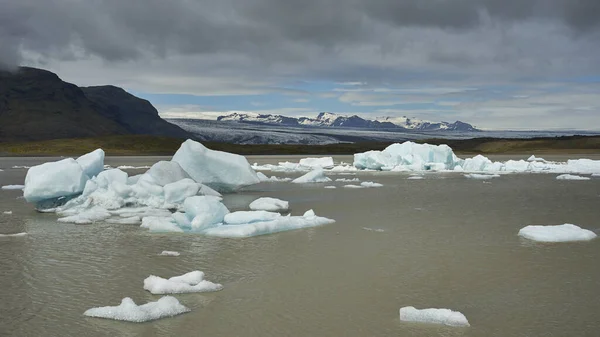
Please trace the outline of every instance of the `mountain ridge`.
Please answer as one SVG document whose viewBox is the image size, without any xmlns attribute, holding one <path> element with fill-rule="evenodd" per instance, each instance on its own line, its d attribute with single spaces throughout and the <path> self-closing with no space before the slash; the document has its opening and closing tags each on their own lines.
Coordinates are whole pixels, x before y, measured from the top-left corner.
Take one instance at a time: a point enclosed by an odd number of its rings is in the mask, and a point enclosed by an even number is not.
<svg viewBox="0 0 600 337">
<path fill-rule="evenodd" d="M 421 131 L 480 131 L 470 124 L 461 121 L 457 121 L 452 123 L 446 122 L 434 122 L 426 121 L 414 118 L 400 117 L 378 117 L 372 120 L 360 117 L 356 115 L 347 116 L 326 112 L 321 112 L 315 118 L 307 117 L 292 117 L 270 114 L 246 113 L 235 112 L 230 114 L 217 117 L 217 121 L 239 122 L 269 125 L 299 126 L 312 127 L 339 127 L 369 129 L 393 129 Z"/>
</svg>

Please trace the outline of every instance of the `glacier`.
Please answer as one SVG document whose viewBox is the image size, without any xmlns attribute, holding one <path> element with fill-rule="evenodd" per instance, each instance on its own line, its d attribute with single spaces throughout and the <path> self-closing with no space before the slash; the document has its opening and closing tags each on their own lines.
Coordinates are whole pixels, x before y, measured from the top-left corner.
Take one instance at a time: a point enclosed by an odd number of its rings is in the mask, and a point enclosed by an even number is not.
<svg viewBox="0 0 600 337">
<path fill-rule="evenodd" d="M 441 324 L 456 327 L 468 327 L 470 325 L 465 315 L 460 312 L 447 309 L 427 308 L 429 309 L 417 309 L 409 305 L 408 307 L 404 307 L 399 310 L 400 317 L 400 321 L 429 323 L 436 324 Z"/>
<path fill-rule="evenodd" d="M 117 306 L 108 306 L 89 309 L 83 313 L 85 316 L 110 319 L 133 322 L 145 322 L 158 319 L 165 317 L 170 317 L 191 311 L 190 309 L 181 304 L 175 297 L 169 296 L 165 296 L 154 302 L 149 302 L 143 305 L 138 305 L 129 297 L 123 298 L 121 304 Z"/>
</svg>

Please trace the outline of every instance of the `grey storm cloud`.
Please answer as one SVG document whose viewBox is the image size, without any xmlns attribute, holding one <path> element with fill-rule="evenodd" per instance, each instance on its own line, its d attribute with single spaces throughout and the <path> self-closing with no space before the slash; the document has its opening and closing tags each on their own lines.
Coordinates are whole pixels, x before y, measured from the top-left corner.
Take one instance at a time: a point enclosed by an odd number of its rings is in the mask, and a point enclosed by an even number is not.
<svg viewBox="0 0 600 337">
<path fill-rule="evenodd" d="M 517 71 L 535 64 L 555 68 L 584 68 L 598 66 L 599 47 L 592 46 L 600 37 L 600 0 L 271 0 L 18 0 L 0 0 L 0 64 L 13 65 L 31 56 L 42 63 L 46 60 L 70 60 L 96 57 L 107 62 L 123 62 L 174 56 L 194 56 L 227 55 L 245 66 L 275 67 L 281 65 L 299 71 L 308 65 L 325 68 L 318 70 L 350 74 L 371 68 L 379 70 L 400 64 L 409 67 L 426 63 L 463 67 L 467 65 L 496 66 L 515 65 Z M 331 69 L 330 65 L 351 64 L 352 70 Z"/>
</svg>

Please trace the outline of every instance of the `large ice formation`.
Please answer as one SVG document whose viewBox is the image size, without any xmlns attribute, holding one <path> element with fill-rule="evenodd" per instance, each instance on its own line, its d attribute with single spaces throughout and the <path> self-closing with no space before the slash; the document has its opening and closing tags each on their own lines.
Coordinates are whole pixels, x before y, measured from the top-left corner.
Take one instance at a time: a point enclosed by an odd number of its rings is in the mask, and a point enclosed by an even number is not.
<svg viewBox="0 0 600 337">
<path fill-rule="evenodd" d="M 326 176 L 325 175 L 324 170 L 320 168 L 316 168 L 318 169 L 313 170 L 298 178 L 297 178 L 291 182 L 294 183 L 314 183 L 329 182 L 332 180 Z"/>
<path fill-rule="evenodd" d="M 260 210 L 276 212 L 279 211 L 285 211 L 289 209 L 289 202 L 280 199 L 268 197 L 262 197 L 257 199 L 250 203 L 249 208 L 256 211 Z"/>
<path fill-rule="evenodd" d="M 67 158 L 60 161 L 46 163 L 32 167 L 28 171 L 25 179 L 24 196 L 28 202 L 34 202 L 61 197 L 65 197 L 75 195 L 82 192 L 89 177 L 79 163 L 71 158 Z"/>
<path fill-rule="evenodd" d="M 462 313 L 448 309 L 441 309 L 431 308 L 419 310 L 411 306 L 403 307 L 399 311 L 401 321 L 440 324 L 457 327 L 466 326 L 470 326 L 470 325 L 467 319 Z"/>
<path fill-rule="evenodd" d="M 168 279 L 152 275 L 148 277 L 144 280 L 144 289 L 147 290 L 153 294 L 168 294 L 183 293 L 206 292 L 212 292 L 222 290 L 224 286 L 205 280 L 204 279 L 204 273 L 200 271 L 193 271 L 183 275 L 172 277 Z"/>
<path fill-rule="evenodd" d="M 159 319 L 165 317 L 169 317 L 191 311 L 181 303 L 174 297 L 170 296 L 164 296 L 157 301 L 147 303 L 143 305 L 138 305 L 129 297 L 122 299 L 120 306 L 110 306 L 94 308 L 88 310 L 84 312 L 85 316 L 111 319 L 132 322 L 144 322 Z"/>
<path fill-rule="evenodd" d="M 256 173 L 247 161 L 245 157 L 230 153 L 211 150 L 199 143 L 191 140 L 186 140 L 175 154 L 172 161 L 178 163 L 190 176 L 195 181 L 206 185 L 218 191 L 232 191 L 244 186 L 252 185 L 260 182 Z"/>
<path fill-rule="evenodd" d="M 588 241 L 598 237 L 595 233 L 589 230 L 580 228 L 581 227 L 571 224 L 564 224 L 562 225 L 550 225 L 546 226 L 538 225 L 532 225 L 524 227 L 519 231 L 518 235 L 527 239 L 542 242 L 560 242 L 583 241 Z"/>
</svg>

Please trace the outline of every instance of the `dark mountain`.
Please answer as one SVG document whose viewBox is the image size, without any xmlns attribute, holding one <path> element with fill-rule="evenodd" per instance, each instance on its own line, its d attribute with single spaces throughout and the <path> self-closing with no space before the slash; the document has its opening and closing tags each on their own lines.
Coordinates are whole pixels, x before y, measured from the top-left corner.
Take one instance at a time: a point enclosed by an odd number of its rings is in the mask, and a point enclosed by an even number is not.
<svg viewBox="0 0 600 337">
<path fill-rule="evenodd" d="M 131 134 L 145 134 L 178 137 L 190 137 L 187 132 L 161 119 L 150 103 L 127 93 L 123 90 L 112 86 L 103 87 L 81 88 L 63 81 L 55 73 L 35 68 L 21 67 L 13 72 L 0 71 L 0 141 L 21 141 Z"/>
</svg>

